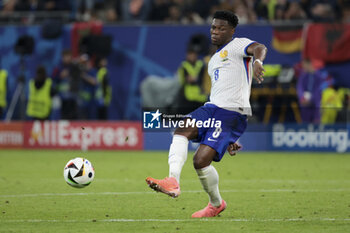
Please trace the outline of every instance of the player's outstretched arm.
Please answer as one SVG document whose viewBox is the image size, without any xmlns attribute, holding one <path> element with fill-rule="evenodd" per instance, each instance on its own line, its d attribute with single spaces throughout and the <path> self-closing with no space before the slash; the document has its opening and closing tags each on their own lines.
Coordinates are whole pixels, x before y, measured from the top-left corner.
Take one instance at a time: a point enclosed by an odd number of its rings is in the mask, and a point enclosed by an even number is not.
<svg viewBox="0 0 350 233">
<path fill-rule="evenodd" d="M 264 73 L 263 62 L 266 56 L 267 50 L 266 46 L 262 44 L 258 43 L 252 43 L 247 49 L 247 53 L 254 56 L 253 71 L 254 78 L 256 79 L 258 83 L 260 83 L 264 80 L 263 77 Z"/>
</svg>

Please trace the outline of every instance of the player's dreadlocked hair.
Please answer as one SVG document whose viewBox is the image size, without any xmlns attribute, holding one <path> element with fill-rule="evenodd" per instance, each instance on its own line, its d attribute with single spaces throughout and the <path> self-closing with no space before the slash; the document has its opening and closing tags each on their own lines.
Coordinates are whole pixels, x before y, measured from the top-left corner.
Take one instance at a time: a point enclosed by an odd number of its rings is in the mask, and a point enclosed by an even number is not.
<svg viewBox="0 0 350 233">
<path fill-rule="evenodd" d="M 235 28 L 238 24 L 238 18 L 233 12 L 229 11 L 216 11 L 213 18 L 220 19 L 228 21 L 229 24 Z"/>
</svg>

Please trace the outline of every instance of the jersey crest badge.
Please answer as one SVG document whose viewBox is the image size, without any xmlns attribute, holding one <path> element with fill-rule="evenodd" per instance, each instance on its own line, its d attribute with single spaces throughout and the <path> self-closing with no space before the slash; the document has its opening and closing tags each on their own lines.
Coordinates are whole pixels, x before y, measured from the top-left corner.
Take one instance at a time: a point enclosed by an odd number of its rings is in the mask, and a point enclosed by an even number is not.
<svg viewBox="0 0 350 233">
<path fill-rule="evenodd" d="M 220 51 L 220 57 L 222 58 L 222 62 L 226 61 L 227 59 L 228 61 L 227 55 L 228 57 L 228 51 L 226 50 L 222 51 Z"/>
</svg>

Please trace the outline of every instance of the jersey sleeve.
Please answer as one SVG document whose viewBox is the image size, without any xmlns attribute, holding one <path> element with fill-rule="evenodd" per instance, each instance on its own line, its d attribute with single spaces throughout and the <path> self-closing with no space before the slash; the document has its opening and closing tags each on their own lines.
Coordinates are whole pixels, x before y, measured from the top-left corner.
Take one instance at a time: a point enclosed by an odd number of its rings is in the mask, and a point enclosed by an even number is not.
<svg viewBox="0 0 350 233">
<path fill-rule="evenodd" d="M 236 50 L 235 52 L 239 55 L 243 56 L 244 57 L 251 56 L 247 54 L 247 48 L 252 44 L 256 42 L 254 41 L 253 41 L 247 38 L 237 38 L 237 42 L 235 50 Z"/>
</svg>

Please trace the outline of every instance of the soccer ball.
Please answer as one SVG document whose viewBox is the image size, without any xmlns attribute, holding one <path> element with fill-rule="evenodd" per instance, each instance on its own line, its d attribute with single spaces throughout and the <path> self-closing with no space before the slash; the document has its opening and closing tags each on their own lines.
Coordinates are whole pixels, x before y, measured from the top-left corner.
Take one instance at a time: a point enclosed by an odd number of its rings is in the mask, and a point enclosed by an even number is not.
<svg viewBox="0 0 350 233">
<path fill-rule="evenodd" d="M 87 186 L 93 181 L 95 172 L 91 162 L 84 158 L 78 157 L 71 160 L 65 165 L 64 170 L 64 178 L 67 183 L 68 184 L 73 187 L 78 188 L 82 188 Z"/>
</svg>

